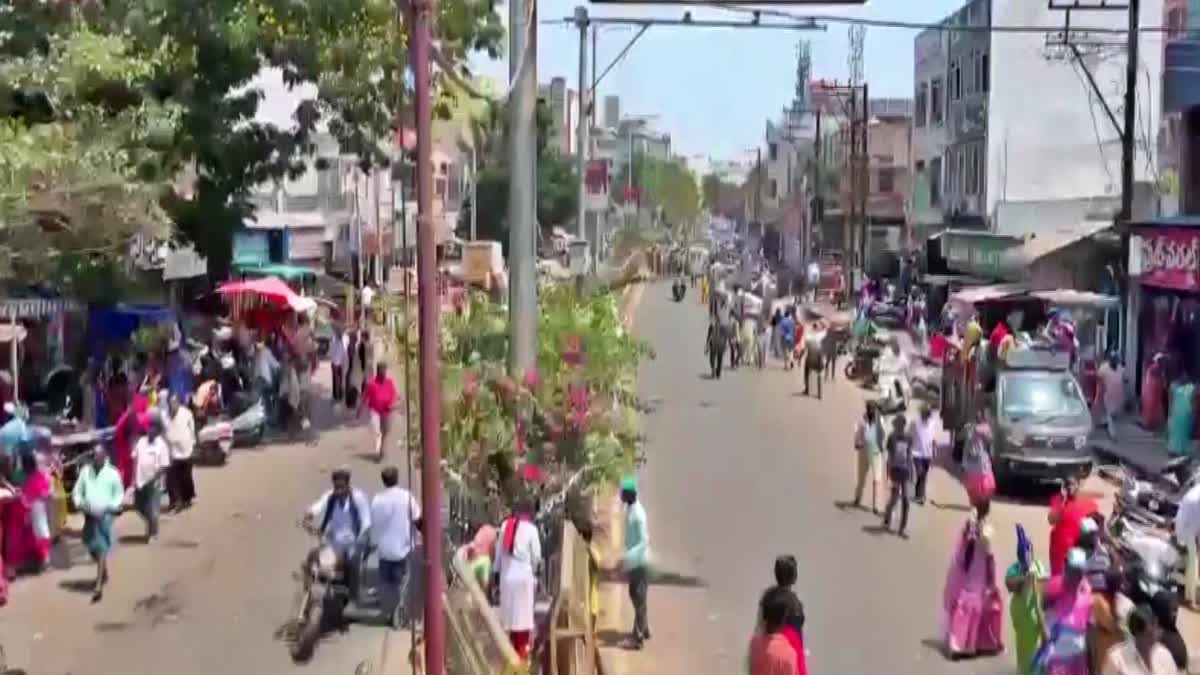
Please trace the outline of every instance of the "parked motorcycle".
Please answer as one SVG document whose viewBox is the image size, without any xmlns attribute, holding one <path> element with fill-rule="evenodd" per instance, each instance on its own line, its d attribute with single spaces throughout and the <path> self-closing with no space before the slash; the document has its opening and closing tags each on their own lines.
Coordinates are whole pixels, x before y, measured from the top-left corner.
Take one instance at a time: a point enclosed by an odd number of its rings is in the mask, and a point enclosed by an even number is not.
<svg viewBox="0 0 1200 675">
<path fill-rule="evenodd" d="M 267 420 L 266 409 L 260 397 L 252 392 L 236 392 L 228 396 L 230 404 L 224 413 L 208 420 L 197 433 L 197 448 L 201 458 L 211 458 L 216 464 L 224 464 L 235 446 L 251 446 L 259 444 L 265 434 Z"/>
<path fill-rule="evenodd" d="M 1152 597 L 1159 590 L 1166 590 L 1172 593 L 1177 592 L 1184 573 L 1185 551 L 1167 530 L 1141 525 L 1124 512 L 1115 512 L 1108 528 L 1110 540 L 1114 543 L 1121 566 L 1125 570 L 1128 589 L 1133 596 L 1140 594 L 1147 598 Z"/>
<path fill-rule="evenodd" d="M 844 374 L 847 379 L 853 379 L 864 378 L 864 384 L 868 386 L 875 386 L 878 381 L 878 375 L 876 369 L 876 362 L 882 351 L 882 347 L 877 343 L 864 341 L 859 343 L 854 349 L 852 357 L 846 364 L 844 368 Z"/>
<path fill-rule="evenodd" d="M 353 600 L 345 566 L 347 562 L 331 547 L 322 542 L 306 554 L 298 576 L 301 583 L 301 589 L 290 656 L 298 663 L 310 659 L 321 636 L 328 630 L 343 625 L 345 610 Z M 305 529 L 316 535 L 314 527 L 306 525 Z"/>
</svg>

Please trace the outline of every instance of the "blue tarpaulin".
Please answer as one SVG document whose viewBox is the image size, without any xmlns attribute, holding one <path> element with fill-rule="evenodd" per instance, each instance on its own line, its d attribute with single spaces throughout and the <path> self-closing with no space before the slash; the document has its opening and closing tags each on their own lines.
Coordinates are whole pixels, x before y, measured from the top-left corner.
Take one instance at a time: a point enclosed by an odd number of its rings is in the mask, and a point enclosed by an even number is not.
<svg viewBox="0 0 1200 675">
<path fill-rule="evenodd" d="M 134 304 L 120 304 L 111 306 L 94 306 L 89 309 L 88 318 L 88 341 L 94 356 L 103 356 L 107 346 L 126 341 L 143 325 L 154 325 L 176 322 L 175 310 L 162 305 Z"/>
</svg>

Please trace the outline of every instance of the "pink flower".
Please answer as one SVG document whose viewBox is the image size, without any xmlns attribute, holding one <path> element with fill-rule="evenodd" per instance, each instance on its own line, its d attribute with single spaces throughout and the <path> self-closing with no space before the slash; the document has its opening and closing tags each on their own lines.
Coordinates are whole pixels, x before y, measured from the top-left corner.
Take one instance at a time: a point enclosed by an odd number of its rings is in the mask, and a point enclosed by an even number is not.
<svg viewBox="0 0 1200 675">
<path fill-rule="evenodd" d="M 540 374 L 535 367 L 524 372 L 523 380 L 523 384 L 527 389 L 536 390 L 540 388 L 542 381 Z"/>
<path fill-rule="evenodd" d="M 463 396 L 469 400 L 474 400 L 478 392 L 479 386 L 479 381 L 478 376 L 473 370 L 468 370 L 464 372 Z"/>
<path fill-rule="evenodd" d="M 577 367 L 582 365 L 584 359 L 582 338 L 578 336 L 568 336 L 561 357 L 564 362 Z"/>
<path fill-rule="evenodd" d="M 517 392 L 517 385 L 509 376 L 499 376 L 491 382 L 492 387 L 496 394 L 501 397 L 504 401 L 513 401 Z"/>
<path fill-rule="evenodd" d="M 534 483 L 539 483 L 543 481 L 544 477 L 543 471 L 539 465 L 534 463 L 526 463 L 521 467 L 520 474 L 524 481 Z"/>
</svg>

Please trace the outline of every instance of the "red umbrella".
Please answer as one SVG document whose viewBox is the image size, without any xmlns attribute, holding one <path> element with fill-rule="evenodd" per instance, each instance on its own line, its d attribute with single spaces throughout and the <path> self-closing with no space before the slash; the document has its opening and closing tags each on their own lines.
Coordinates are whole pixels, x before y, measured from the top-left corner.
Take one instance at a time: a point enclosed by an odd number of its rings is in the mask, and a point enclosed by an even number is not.
<svg viewBox="0 0 1200 675">
<path fill-rule="evenodd" d="M 298 311 L 303 311 L 314 306 L 313 301 L 298 295 L 284 282 L 277 277 L 271 277 L 225 283 L 216 290 L 220 294 L 229 298 L 249 296 L 256 296 Z"/>
</svg>

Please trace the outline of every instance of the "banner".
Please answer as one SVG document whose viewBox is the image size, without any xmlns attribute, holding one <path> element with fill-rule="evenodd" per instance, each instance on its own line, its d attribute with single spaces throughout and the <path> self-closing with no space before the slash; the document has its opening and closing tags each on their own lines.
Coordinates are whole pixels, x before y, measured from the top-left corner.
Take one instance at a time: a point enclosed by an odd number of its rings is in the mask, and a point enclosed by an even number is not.
<svg viewBox="0 0 1200 675">
<path fill-rule="evenodd" d="M 1179 290 L 1192 291 L 1200 290 L 1200 231 L 1181 229 L 1165 229 L 1161 230 L 1139 232 L 1131 238 L 1129 268 L 1131 275 L 1137 276 L 1142 284 Z"/>
</svg>

